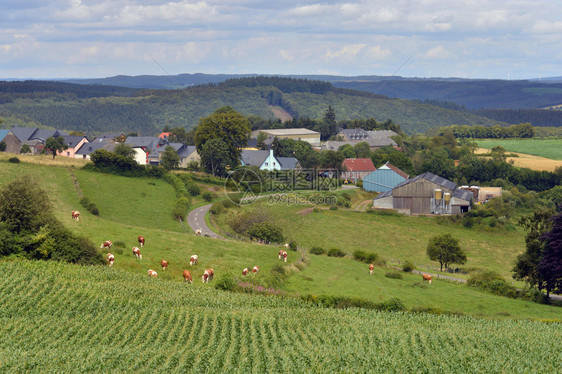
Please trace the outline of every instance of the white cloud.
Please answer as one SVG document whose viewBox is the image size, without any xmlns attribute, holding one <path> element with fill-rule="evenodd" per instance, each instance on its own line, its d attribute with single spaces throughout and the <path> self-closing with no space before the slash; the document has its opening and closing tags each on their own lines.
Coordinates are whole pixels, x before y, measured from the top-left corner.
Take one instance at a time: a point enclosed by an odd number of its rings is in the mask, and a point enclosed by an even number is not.
<svg viewBox="0 0 562 374">
<path fill-rule="evenodd" d="M 439 45 L 439 46 L 434 47 L 429 50 L 425 53 L 424 58 L 429 59 L 436 60 L 440 59 L 441 60 L 447 60 L 453 57 L 454 56 L 450 51 L 446 50 L 443 46 Z"/>
</svg>

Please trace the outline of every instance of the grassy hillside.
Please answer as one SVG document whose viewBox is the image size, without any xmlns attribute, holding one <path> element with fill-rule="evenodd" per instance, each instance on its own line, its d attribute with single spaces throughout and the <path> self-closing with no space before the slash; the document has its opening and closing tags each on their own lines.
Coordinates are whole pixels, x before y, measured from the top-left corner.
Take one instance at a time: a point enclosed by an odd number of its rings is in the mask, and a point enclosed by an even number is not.
<svg viewBox="0 0 562 374">
<path fill-rule="evenodd" d="M 441 371 L 453 373 L 476 372 L 556 372 L 561 370 L 560 346 L 552 343 L 562 340 L 562 325 L 525 321 L 488 321 L 465 317 L 383 313 L 360 310 L 331 310 L 310 307 L 292 299 L 234 294 L 217 291 L 210 286 L 194 287 L 161 279 L 150 279 L 114 268 L 91 268 L 52 263 L 16 261 L 0 263 L 0 333 L 3 339 L 0 349 L 0 371 L 73 372 L 263 372 L 420 372 Z"/>
<path fill-rule="evenodd" d="M 478 147 L 490 149 L 496 146 L 500 146 L 508 151 L 522 153 L 558 160 L 562 160 L 562 139 L 490 139 L 486 140 L 477 140 Z"/>
<path fill-rule="evenodd" d="M 239 274 L 244 267 L 260 266 L 260 274 L 246 279 L 258 282 L 268 277 L 274 267 L 280 263 L 277 257 L 278 247 L 252 244 L 248 242 L 215 240 L 196 236 L 189 230 L 171 219 L 171 208 L 176 198 L 173 189 L 161 180 L 138 178 L 134 179 L 88 172 L 69 167 L 60 167 L 0 161 L 0 186 L 16 176 L 25 173 L 34 175 L 48 192 L 57 217 L 75 233 L 89 237 L 97 246 L 105 240 L 124 241 L 124 248 L 112 247 L 115 258 L 115 269 L 126 271 L 136 283 L 136 276 L 145 277 L 149 267 L 159 272 L 158 282 L 169 282 L 171 292 L 180 287 L 182 270 L 188 268 L 189 256 L 199 254 L 200 263 L 191 269 L 195 279 L 194 289 L 203 289 L 209 286 L 200 283 L 199 278 L 205 268 L 214 267 L 218 278 L 227 274 Z M 286 270 L 292 274 L 282 288 L 291 293 L 305 293 L 358 296 L 378 302 L 393 296 L 403 299 L 408 308 L 431 306 L 442 310 L 474 314 L 495 318 L 560 318 L 560 309 L 552 307 L 494 296 L 474 291 L 464 286 L 437 280 L 430 288 L 420 284 L 420 277 L 406 275 L 401 281 L 383 277 L 388 268 L 377 268 L 375 276 L 369 276 L 364 265 L 351 260 L 309 256 L 300 271 L 291 264 L 301 257 L 300 253 L 290 252 Z M 435 230 L 452 231 L 450 227 L 435 225 L 425 219 L 400 221 L 395 217 L 379 219 L 370 215 L 350 212 L 330 212 L 314 213 L 302 219 L 295 215 L 295 207 L 288 207 L 285 214 L 279 208 L 277 220 L 287 222 L 284 228 L 289 237 L 297 240 L 303 246 L 315 245 L 319 242 L 327 248 L 336 246 L 349 251 L 358 248 L 375 251 L 388 258 L 409 258 L 408 251 L 422 259 L 427 237 Z M 484 266 L 488 263 L 492 269 L 505 270 L 505 258 L 514 255 L 515 250 L 509 248 L 509 240 L 493 233 L 478 232 L 476 236 L 468 231 L 464 237 L 470 245 L 469 256 L 472 266 Z M 79 205 L 79 196 L 71 174 L 78 180 L 81 191 L 99 206 L 100 216 L 93 216 Z M 147 238 L 142 260 L 136 260 L 130 252 L 139 234 Z M 70 212 L 75 209 L 81 210 L 81 222 L 72 221 Z M 166 259 L 170 265 L 168 271 L 162 272 L 159 264 L 161 259 Z M 352 236 L 367 238 L 367 242 L 355 243 Z M 384 241 L 383 229 L 395 239 Z M 399 242 L 395 232 L 405 233 Z M 92 271 L 105 274 L 112 269 Z M 119 278 L 127 278 L 124 272 Z M 402 243 L 408 244 L 402 249 Z"/>
<path fill-rule="evenodd" d="M 321 118 L 330 104 L 335 109 L 338 120 L 349 119 L 374 118 L 379 121 L 390 119 L 401 125 L 403 130 L 410 133 L 423 132 L 431 128 L 452 125 L 493 125 L 499 122 L 460 111 L 453 110 L 406 100 L 388 98 L 384 96 L 336 88 L 327 83 L 322 83 L 328 88 L 320 92 L 306 88 L 295 89 L 289 79 L 270 79 L 273 81 L 250 81 L 228 82 L 216 85 L 187 87 L 179 90 L 139 90 L 111 88 L 101 89 L 92 88 L 85 91 L 88 86 L 58 83 L 48 92 L 48 82 L 43 82 L 39 85 L 29 82 L 22 82 L 19 92 L 14 93 L 0 85 L 0 116 L 5 118 L 8 127 L 25 122 L 66 129 L 90 132 L 117 131 L 127 132 L 132 131 L 145 135 L 153 135 L 165 126 L 191 128 L 197 125 L 200 118 L 210 114 L 220 107 L 229 105 L 244 115 L 254 115 L 266 118 L 275 118 L 271 105 L 281 105 L 287 112 L 300 117 Z"/>
</svg>

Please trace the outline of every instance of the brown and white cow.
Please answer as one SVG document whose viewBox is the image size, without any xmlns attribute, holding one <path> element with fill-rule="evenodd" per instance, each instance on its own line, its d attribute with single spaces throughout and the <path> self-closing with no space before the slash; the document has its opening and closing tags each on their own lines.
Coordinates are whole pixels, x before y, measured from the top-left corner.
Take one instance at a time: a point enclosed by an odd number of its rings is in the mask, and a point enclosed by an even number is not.
<svg viewBox="0 0 562 374">
<path fill-rule="evenodd" d="M 114 259 L 115 261 L 114 255 L 111 253 L 107 253 L 107 259 L 109 266 L 112 266 L 114 263 Z"/>
<path fill-rule="evenodd" d="M 167 261 L 162 259 L 161 261 L 161 265 L 164 272 L 166 270 L 168 266 L 168 262 Z"/>
<path fill-rule="evenodd" d="M 192 279 L 192 275 L 191 274 L 188 270 L 184 270 L 183 273 L 183 277 L 186 282 L 191 284 L 193 283 Z"/>
<path fill-rule="evenodd" d="M 431 284 L 432 278 L 433 277 L 429 274 L 424 273 L 422 276 L 424 282 L 427 281 L 428 281 L 429 284 Z"/>
<path fill-rule="evenodd" d="M 252 270 L 252 274 L 253 272 L 254 274 L 259 272 L 259 270 L 260 270 L 258 266 L 254 266 Z"/>
<path fill-rule="evenodd" d="M 76 221 L 79 221 L 80 213 L 79 211 L 72 211 L 72 219 Z"/>
<path fill-rule="evenodd" d="M 369 267 L 369 273 L 371 276 L 374 272 L 374 264 L 370 264 Z"/>
<path fill-rule="evenodd" d="M 133 247 L 132 251 L 134 256 L 136 256 L 137 259 L 142 259 L 142 255 L 140 249 L 137 247 Z"/>
<path fill-rule="evenodd" d="M 207 283 L 213 279 L 214 275 L 214 271 L 211 267 L 211 269 L 206 269 L 203 274 L 202 277 L 202 279 L 203 283 Z"/>
<path fill-rule="evenodd" d="M 192 266 L 196 265 L 198 260 L 198 256 L 196 255 L 192 255 L 190 259 L 190 266 Z"/>
<path fill-rule="evenodd" d="M 287 256 L 288 256 L 286 251 L 282 250 L 280 250 L 279 253 L 279 259 L 285 261 L 283 262 L 287 262 Z"/>
<path fill-rule="evenodd" d="M 145 243 L 145 238 L 142 236 L 138 236 L 138 242 L 141 248 L 142 247 L 143 247 Z"/>
<path fill-rule="evenodd" d="M 195 232 L 196 235 L 199 236 L 202 234 L 202 230 L 200 229 L 196 229 Z"/>
<path fill-rule="evenodd" d="M 100 247 L 100 248 L 104 248 L 108 249 L 111 248 L 112 244 L 112 241 L 108 240 L 104 242 L 103 242 Z"/>
<path fill-rule="evenodd" d="M 250 272 L 248 268 L 244 268 L 242 272 L 242 275 L 245 276 Z"/>
<path fill-rule="evenodd" d="M 156 278 L 157 276 L 157 272 L 151 269 L 149 269 L 148 272 L 149 277 Z"/>
</svg>

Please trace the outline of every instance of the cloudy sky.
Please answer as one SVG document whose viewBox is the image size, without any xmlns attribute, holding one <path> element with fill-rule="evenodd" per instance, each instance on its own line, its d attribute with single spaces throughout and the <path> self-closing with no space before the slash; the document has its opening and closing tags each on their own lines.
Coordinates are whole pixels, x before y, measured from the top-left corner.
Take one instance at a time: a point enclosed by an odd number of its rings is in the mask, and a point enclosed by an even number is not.
<svg viewBox="0 0 562 374">
<path fill-rule="evenodd" d="M 494 0 L 425 0 L 417 1 L 399 0 L 343 1 L 272 0 L 0 0 L 0 78 L 103 77 L 117 75 L 201 73 L 322 74 L 351 75 L 399 75 L 409 77 L 449 77 L 519 79 L 562 75 L 562 1 Z"/>
</svg>

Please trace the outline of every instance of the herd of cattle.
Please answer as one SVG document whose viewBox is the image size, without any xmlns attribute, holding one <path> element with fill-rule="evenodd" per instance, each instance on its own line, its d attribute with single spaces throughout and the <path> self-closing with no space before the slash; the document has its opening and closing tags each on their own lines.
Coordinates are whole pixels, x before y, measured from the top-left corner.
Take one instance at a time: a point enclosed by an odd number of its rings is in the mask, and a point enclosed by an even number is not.
<svg viewBox="0 0 562 374">
<path fill-rule="evenodd" d="M 211 268 L 205 270 L 202 276 L 203 283 L 207 283 L 213 279 L 214 275 L 214 270 Z M 186 283 L 192 283 L 192 276 L 189 270 L 183 270 L 183 277 Z M 288 255 L 286 251 L 281 249 L 278 254 L 278 259 L 287 262 Z M 138 259 L 142 260 L 142 255 L 140 249 L 135 246 L 132 250 L 134 256 Z M 114 255 L 110 253 L 107 253 L 107 259 L 109 266 L 113 266 L 115 259 Z M 112 241 L 108 240 L 101 244 L 101 248 L 109 249 L 113 245 Z M 430 285 L 433 277 L 429 274 L 423 273 L 422 276 L 424 282 L 427 281 Z M 192 255 L 190 259 L 190 266 L 196 265 L 198 260 L 198 255 Z M 72 211 L 72 216 L 73 220 L 79 221 L 80 211 Z M 144 247 L 145 239 L 143 236 L 138 236 L 138 241 L 141 248 Z M 148 273 L 149 277 L 157 277 L 157 272 L 149 268 Z M 168 262 L 162 259 L 161 262 L 162 270 L 165 271 L 168 266 Z M 369 273 L 371 276 L 374 272 L 374 264 L 369 264 Z M 245 276 L 250 273 L 249 267 L 242 270 L 242 275 Z M 254 274 L 259 272 L 259 266 L 254 266 L 251 271 Z M 196 235 L 201 235 L 201 229 L 196 230 Z M 289 248 L 289 244 L 288 243 L 284 244 L 285 249 Z"/>
</svg>

